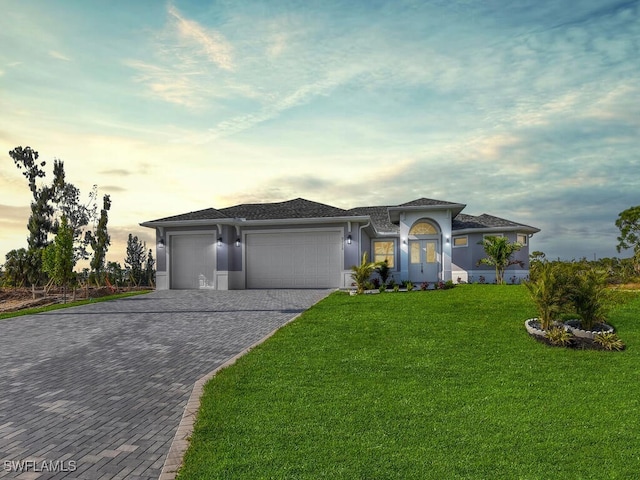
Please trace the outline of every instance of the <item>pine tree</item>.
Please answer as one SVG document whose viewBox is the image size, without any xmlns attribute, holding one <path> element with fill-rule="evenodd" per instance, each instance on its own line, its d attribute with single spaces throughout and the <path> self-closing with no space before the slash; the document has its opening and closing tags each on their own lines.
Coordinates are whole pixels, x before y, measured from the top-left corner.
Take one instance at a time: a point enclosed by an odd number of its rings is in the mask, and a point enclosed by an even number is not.
<svg viewBox="0 0 640 480">
<path fill-rule="evenodd" d="M 90 263 L 91 268 L 95 275 L 96 283 L 100 285 L 105 265 L 106 254 L 110 243 L 110 236 L 107 229 L 108 219 L 108 212 L 111 206 L 111 202 L 109 194 L 103 197 L 103 207 L 101 211 L 100 217 L 95 228 L 95 232 L 87 231 L 85 234 L 85 242 L 90 246 L 94 253 Z"/>
<path fill-rule="evenodd" d="M 33 196 L 33 200 L 31 203 L 31 214 L 27 225 L 29 232 L 28 244 L 29 250 L 39 251 L 48 245 L 48 235 L 52 230 L 53 225 L 52 220 L 54 210 L 51 204 L 52 196 L 52 188 L 48 186 L 37 186 L 37 180 L 46 176 L 43 167 L 47 166 L 45 161 L 38 163 L 39 153 L 27 146 L 26 148 L 18 147 L 14 148 L 9 154 L 17 167 L 28 181 L 30 190 Z M 42 253 L 38 252 L 38 256 Z"/>
<path fill-rule="evenodd" d="M 143 278 L 144 269 L 143 268 L 145 257 L 146 244 L 139 240 L 137 236 L 129 234 L 128 239 L 126 253 L 125 266 L 128 271 L 128 275 L 130 280 L 135 286 L 139 286 Z"/>
</svg>

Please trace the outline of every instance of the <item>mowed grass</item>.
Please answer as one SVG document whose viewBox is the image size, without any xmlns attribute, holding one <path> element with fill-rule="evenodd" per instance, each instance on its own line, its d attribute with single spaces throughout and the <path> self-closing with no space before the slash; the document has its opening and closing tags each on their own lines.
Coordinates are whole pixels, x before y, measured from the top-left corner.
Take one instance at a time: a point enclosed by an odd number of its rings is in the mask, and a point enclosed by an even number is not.
<svg viewBox="0 0 640 480">
<path fill-rule="evenodd" d="M 579 351 L 548 347 L 528 337 L 522 323 L 536 314 L 524 286 L 467 285 L 444 291 L 397 293 L 351 297 L 341 291 L 333 294 L 207 383 L 180 479 L 318 479 L 456 479 L 637 478 L 640 472 L 640 298 L 635 292 L 609 316 L 628 348 L 624 352 Z"/>
<path fill-rule="evenodd" d="M 36 314 L 51 311 L 89 304 L 113 300 L 133 296 L 150 293 L 154 290 L 136 290 L 138 291 L 124 292 L 95 298 L 78 300 L 76 301 L 67 301 L 67 303 L 59 303 L 51 305 L 28 308 L 16 311 L 0 313 L 0 320 L 10 318 L 26 315 Z"/>
</svg>

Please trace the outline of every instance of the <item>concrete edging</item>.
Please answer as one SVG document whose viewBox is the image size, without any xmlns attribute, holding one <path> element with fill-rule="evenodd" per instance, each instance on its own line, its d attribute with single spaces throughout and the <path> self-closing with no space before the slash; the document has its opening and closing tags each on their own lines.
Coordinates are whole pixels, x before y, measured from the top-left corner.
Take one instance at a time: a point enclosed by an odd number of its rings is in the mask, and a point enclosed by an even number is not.
<svg viewBox="0 0 640 480">
<path fill-rule="evenodd" d="M 269 333 L 265 336 L 239 353 L 229 359 L 219 366 L 196 381 L 189 399 L 185 407 L 182 418 L 179 425 L 166 458 L 160 475 L 158 480 L 175 480 L 179 469 L 182 465 L 184 456 L 189 446 L 189 437 L 192 435 L 196 418 L 200 405 L 200 399 L 203 393 L 204 385 L 220 371 L 232 365 L 240 358 L 256 347 L 263 343 L 283 327 L 294 321 L 305 312 L 301 312 Z"/>
</svg>

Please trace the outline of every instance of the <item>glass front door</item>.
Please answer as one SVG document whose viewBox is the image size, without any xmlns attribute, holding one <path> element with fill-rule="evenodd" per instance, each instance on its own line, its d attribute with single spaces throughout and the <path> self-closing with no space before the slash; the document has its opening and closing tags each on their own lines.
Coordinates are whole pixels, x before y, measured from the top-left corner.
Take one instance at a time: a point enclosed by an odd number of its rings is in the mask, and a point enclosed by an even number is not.
<svg viewBox="0 0 640 480">
<path fill-rule="evenodd" d="M 439 263 L 438 240 L 409 240 L 409 280 L 415 284 L 426 282 L 432 283 L 438 281 Z"/>
</svg>

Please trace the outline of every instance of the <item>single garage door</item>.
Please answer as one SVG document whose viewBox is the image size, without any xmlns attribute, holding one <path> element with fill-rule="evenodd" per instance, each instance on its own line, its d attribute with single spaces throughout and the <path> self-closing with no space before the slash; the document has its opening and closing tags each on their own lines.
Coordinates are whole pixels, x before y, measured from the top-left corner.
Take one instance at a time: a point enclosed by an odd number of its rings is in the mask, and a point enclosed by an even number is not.
<svg viewBox="0 0 640 480">
<path fill-rule="evenodd" d="M 343 261 L 342 240 L 339 232 L 328 232 L 264 233 L 248 234 L 246 240 L 247 288 L 330 288 L 339 287 Z"/>
<path fill-rule="evenodd" d="M 183 235 L 174 235 L 170 237 L 170 289 L 188 289 L 211 288 L 215 287 L 213 282 L 215 266 L 215 237 L 211 234 L 187 234 Z"/>
</svg>

